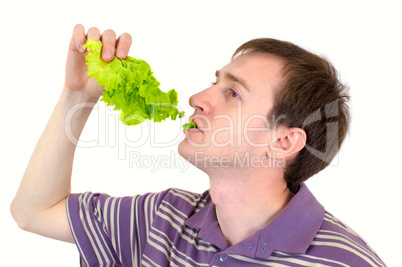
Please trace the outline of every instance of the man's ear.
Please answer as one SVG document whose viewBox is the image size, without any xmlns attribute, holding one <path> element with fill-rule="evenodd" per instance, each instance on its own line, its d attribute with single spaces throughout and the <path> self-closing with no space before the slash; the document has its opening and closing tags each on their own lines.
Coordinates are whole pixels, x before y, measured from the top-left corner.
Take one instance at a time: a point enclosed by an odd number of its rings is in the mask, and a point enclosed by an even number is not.
<svg viewBox="0 0 402 267">
<path fill-rule="evenodd" d="M 306 133 L 303 129 L 299 128 L 292 128 L 280 127 L 273 131 L 275 133 L 272 137 L 272 142 L 269 148 L 271 153 L 273 152 L 274 154 L 279 155 L 288 159 L 291 159 L 296 156 L 298 152 L 304 148 L 306 143 L 307 137 Z"/>
</svg>

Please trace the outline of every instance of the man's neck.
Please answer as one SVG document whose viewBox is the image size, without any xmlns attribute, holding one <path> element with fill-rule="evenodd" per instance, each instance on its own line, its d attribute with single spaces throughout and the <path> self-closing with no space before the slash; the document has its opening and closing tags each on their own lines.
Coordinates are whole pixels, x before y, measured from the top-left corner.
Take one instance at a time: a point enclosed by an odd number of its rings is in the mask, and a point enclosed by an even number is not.
<svg viewBox="0 0 402 267">
<path fill-rule="evenodd" d="M 210 193 L 213 201 L 216 207 L 216 214 L 223 235 L 229 247 L 245 239 L 266 226 L 278 215 L 291 199 L 293 195 L 286 186 L 286 182 L 283 179 L 283 171 L 278 169 L 268 170 L 262 170 L 258 169 L 242 169 L 230 170 L 226 169 L 224 173 L 214 173 L 209 175 L 210 181 Z"/>
</svg>

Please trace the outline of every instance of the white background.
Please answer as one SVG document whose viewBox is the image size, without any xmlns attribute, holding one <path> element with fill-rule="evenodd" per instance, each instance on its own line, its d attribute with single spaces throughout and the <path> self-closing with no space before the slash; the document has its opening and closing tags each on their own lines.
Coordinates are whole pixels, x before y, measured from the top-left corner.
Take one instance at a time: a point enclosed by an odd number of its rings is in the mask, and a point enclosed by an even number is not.
<svg viewBox="0 0 402 267">
<path fill-rule="evenodd" d="M 75 1 L 3 1 L 0 7 L 1 13 L 0 49 L 1 69 L 1 197 L 0 203 L 2 248 L 0 266 L 78 266 L 78 252 L 74 245 L 48 239 L 19 230 L 9 214 L 9 206 L 36 143 L 51 113 L 63 86 L 66 52 L 73 27 L 77 22 L 87 27 L 96 26 L 102 31 L 109 28 L 115 29 L 118 34 L 129 32 L 133 37 L 133 47 L 129 55 L 148 61 L 164 92 L 174 87 L 179 93 L 179 105 L 189 117 L 193 111 L 188 104 L 188 97 L 207 87 L 214 79 L 215 70 L 225 65 L 236 48 L 244 42 L 256 37 L 272 37 L 290 41 L 319 54 L 328 56 L 339 71 L 343 79 L 351 88 L 353 118 L 351 132 L 340 153 L 331 166 L 307 182 L 309 188 L 329 211 L 345 222 L 363 237 L 389 266 L 399 266 L 402 236 L 401 227 L 401 155 L 401 93 L 402 60 L 400 32 L 402 21 L 397 1 L 190 1 Z M 116 114 L 106 110 L 102 101 L 91 116 L 82 136 L 82 145 L 89 146 L 91 141 L 97 142 L 98 146 L 77 148 L 73 176 L 73 192 L 91 191 L 108 193 L 115 196 L 130 195 L 176 187 L 201 192 L 208 188 L 207 176 L 190 165 L 183 172 L 178 165 L 184 162 L 176 155 L 178 140 L 165 147 L 152 144 L 151 140 L 161 143 L 183 137 L 180 128 L 185 120 L 154 125 L 155 133 L 149 134 L 150 124 L 128 129 L 116 123 Z M 172 167 L 155 169 L 130 166 L 129 152 L 139 152 L 145 165 L 146 159 L 173 156 Z M 131 149 L 125 145 L 140 146 Z"/>
</svg>

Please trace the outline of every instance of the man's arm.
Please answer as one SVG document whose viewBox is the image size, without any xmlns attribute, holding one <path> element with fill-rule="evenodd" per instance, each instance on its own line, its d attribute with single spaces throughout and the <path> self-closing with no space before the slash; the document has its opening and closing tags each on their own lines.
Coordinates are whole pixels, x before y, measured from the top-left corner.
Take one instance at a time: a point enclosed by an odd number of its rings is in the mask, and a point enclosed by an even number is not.
<svg viewBox="0 0 402 267">
<path fill-rule="evenodd" d="M 102 58 L 106 61 L 112 60 L 115 53 L 120 58 L 126 58 L 131 45 L 131 36 L 126 33 L 121 35 L 117 41 L 115 33 L 110 30 L 105 31 L 101 36 L 98 29 L 94 28 L 89 29 L 86 36 L 83 25 L 76 25 L 70 42 L 67 59 L 66 68 L 65 86 L 50 118 L 35 148 L 22 179 L 21 183 L 10 208 L 13 217 L 22 229 L 48 237 L 70 242 L 74 242 L 70 230 L 67 218 L 65 202 L 71 191 L 71 176 L 76 142 L 72 141 L 78 139 L 92 110 L 102 93 L 102 90 L 94 79 L 88 79 L 85 61 L 85 51 L 81 48 L 88 38 L 95 40 L 102 40 L 103 44 Z M 85 107 L 71 111 L 77 104 Z M 69 120 L 69 114 L 74 114 Z"/>
</svg>

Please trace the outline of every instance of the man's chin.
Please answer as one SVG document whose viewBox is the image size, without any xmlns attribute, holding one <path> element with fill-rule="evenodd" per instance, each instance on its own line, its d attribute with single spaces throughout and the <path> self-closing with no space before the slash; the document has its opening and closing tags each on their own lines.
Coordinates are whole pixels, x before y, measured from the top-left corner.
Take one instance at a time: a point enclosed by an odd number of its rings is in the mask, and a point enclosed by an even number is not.
<svg viewBox="0 0 402 267">
<path fill-rule="evenodd" d="M 189 144 L 188 143 L 186 139 L 185 139 L 181 141 L 178 146 L 178 151 L 179 155 L 180 155 L 186 160 L 193 164 L 190 160 L 194 158 L 194 152 L 192 148 L 191 150 L 191 145 Z"/>
<path fill-rule="evenodd" d="M 181 141 L 178 146 L 178 152 L 180 156 L 181 156 L 187 161 L 194 166 L 200 169 L 201 170 L 203 170 L 202 166 L 198 166 L 200 162 L 199 161 L 197 165 L 197 159 L 196 161 L 197 155 L 203 154 L 204 153 L 198 150 L 197 152 L 197 148 L 192 145 L 185 139 Z"/>
</svg>

